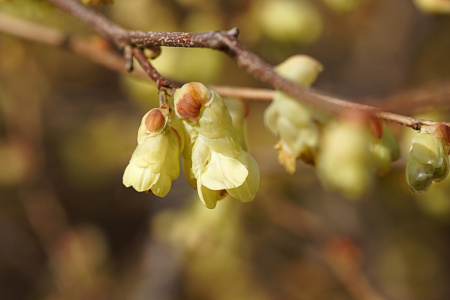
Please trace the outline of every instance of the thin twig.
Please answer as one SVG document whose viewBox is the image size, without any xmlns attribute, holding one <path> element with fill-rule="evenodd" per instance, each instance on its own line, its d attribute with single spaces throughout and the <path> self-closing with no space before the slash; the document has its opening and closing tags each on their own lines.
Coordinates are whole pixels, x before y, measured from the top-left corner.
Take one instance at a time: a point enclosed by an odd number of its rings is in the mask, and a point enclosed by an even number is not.
<svg viewBox="0 0 450 300">
<path fill-rule="evenodd" d="M 242 87 L 228 86 L 210 85 L 209 87 L 221 95 L 225 97 L 231 97 L 238 98 L 243 100 L 260 101 L 266 101 L 264 102 L 272 101 L 274 96 L 275 92 L 274 90 L 266 89 L 250 88 Z"/>
<path fill-rule="evenodd" d="M 142 68 L 145 72 L 156 84 L 158 88 L 158 89 L 171 87 L 172 85 L 171 81 L 168 80 L 162 77 L 159 73 L 151 64 L 140 48 L 134 47 L 133 46 L 132 51 L 132 52 L 134 56 L 139 63 Z"/>
<path fill-rule="evenodd" d="M 93 43 L 85 38 L 81 38 L 74 36 L 70 36 L 52 28 L 38 24 L 26 21 L 0 13 L 0 31 L 19 37 L 51 46 L 61 48 L 86 58 L 98 64 L 115 71 L 123 73 L 127 72 L 125 68 L 126 62 L 122 57 L 110 51 L 99 48 Z M 132 71 L 132 74 L 143 78 L 147 78 L 147 75 L 141 70 Z"/>
<path fill-rule="evenodd" d="M 426 112 L 438 108 L 441 110 L 450 107 L 450 81 L 447 79 L 427 85 L 423 87 L 413 89 L 390 95 L 381 99 L 373 99 L 371 102 L 385 110 L 405 114 L 410 114 L 412 115 Z"/>
</svg>

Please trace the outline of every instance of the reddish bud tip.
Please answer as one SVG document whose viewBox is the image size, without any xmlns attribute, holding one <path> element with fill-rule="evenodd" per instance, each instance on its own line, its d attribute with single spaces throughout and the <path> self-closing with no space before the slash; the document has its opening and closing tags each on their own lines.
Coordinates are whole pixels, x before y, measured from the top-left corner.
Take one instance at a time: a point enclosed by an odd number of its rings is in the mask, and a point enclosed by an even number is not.
<svg viewBox="0 0 450 300">
<path fill-rule="evenodd" d="M 193 123 L 197 122 L 201 115 L 201 111 L 202 107 L 210 101 L 211 97 L 211 91 L 207 87 L 200 83 L 193 82 L 186 84 L 175 93 L 175 103 L 177 115 L 182 119 L 186 119 Z"/>
<path fill-rule="evenodd" d="M 150 111 L 147 116 L 145 120 L 145 125 L 148 131 L 153 132 L 151 133 L 159 132 L 164 128 L 166 123 L 166 119 L 160 109 L 156 108 Z"/>
</svg>

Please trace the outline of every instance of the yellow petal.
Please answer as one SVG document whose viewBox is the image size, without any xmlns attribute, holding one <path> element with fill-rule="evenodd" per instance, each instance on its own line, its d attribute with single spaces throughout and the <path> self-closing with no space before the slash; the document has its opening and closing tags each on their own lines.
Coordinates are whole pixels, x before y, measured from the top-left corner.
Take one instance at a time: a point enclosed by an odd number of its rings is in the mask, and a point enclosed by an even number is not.
<svg viewBox="0 0 450 300">
<path fill-rule="evenodd" d="M 151 187 L 159 178 L 160 174 L 158 173 L 153 173 L 151 169 L 144 167 L 140 167 L 136 164 L 134 160 L 132 159 L 129 164 L 125 170 L 123 178 L 123 184 L 127 187 L 133 186 L 138 192 L 148 191 Z"/>
<path fill-rule="evenodd" d="M 246 179 L 248 175 L 248 170 L 239 160 L 225 156 L 214 151 L 211 154 L 211 159 L 210 161 L 201 172 L 201 180 L 203 185 L 208 188 L 214 190 L 220 190 L 234 188 L 238 187 L 243 184 Z"/>
<path fill-rule="evenodd" d="M 136 164 L 141 167 L 153 166 L 153 168 L 157 169 L 161 168 L 163 162 L 169 145 L 169 140 L 167 136 L 163 134 L 156 135 L 158 136 L 149 137 L 142 143 L 138 145 L 133 155 L 135 156 Z"/>
<path fill-rule="evenodd" d="M 199 197 L 202 202 L 206 207 L 210 209 L 214 209 L 216 207 L 217 201 L 225 197 L 227 192 L 223 191 L 217 191 L 209 189 L 206 187 L 202 185 L 201 179 L 200 179 L 198 180 L 197 181 L 197 189 Z"/>
<path fill-rule="evenodd" d="M 161 171 L 161 172 L 158 180 L 152 185 L 151 190 L 156 196 L 163 197 L 167 195 L 170 190 L 173 178 L 169 176 L 168 171 L 165 169 Z"/>
<path fill-rule="evenodd" d="M 244 164 L 247 169 L 249 173 L 245 182 L 240 186 L 236 188 L 231 189 L 227 189 L 228 194 L 239 201 L 246 202 L 252 201 L 255 197 L 255 196 L 259 189 L 260 183 L 260 173 L 259 168 L 256 162 L 251 155 L 246 152 L 243 152 L 239 160 Z"/>
</svg>

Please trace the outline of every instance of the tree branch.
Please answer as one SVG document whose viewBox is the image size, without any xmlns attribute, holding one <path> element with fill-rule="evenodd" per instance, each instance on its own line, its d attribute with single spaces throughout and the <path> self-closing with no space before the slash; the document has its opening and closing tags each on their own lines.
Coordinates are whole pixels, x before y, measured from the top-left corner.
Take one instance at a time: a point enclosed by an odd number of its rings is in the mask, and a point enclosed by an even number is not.
<svg viewBox="0 0 450 300">
<path fill-rule="evenodd" d="M 168 80 L 162 77 L 159 73 L 151 64 L 140 48 L 134 47 L 133 46 L 132 51 L 132 52 L 134 56 L 137 60 L 144 71 L 156 84 L 158 88 L 158 89 L 170 87 L 174 85 Z"/>
<path fill-rule="evenodd" d="M 116 25 L 104 17 L 94 12 L 80 3 L 72 0 L 46 0 L 53 4 L 110 39 L 119 47 L 132 46 L 161 46 L 207 48 L 218 50 L 224 52 L 249 74 L 276 89 L 287 93 L 297 99 L 319 109 L 337 113 L 347 109 L 357 109 L 369 111 L 382 120 L 396 123 L 413 128 L 418 129 L 423 125 L 432 125 L 440 122 L 416 119 L 393 113 L 381 111 L 376 107 L 360 104 L 314 92 L 299 86 L 276 73 L 272 66 L 248 50 L 237 40 L 238 32 L 237 27 L 227 31 L 214 31 L 201 33 L 128 31 Z M 90 53 L 92 49 L 85 44 L 73 39 L 64 39 L 62 34 L 52 33 L 53 37 L 49 38 L 42 30 L 41 34 L 45 43 L 65 48 L 70 51 L 80 54 L 96 62 L 120 72 L 124 72 L 126 61 L 111 53 L 106 57 L 104 52 L 100 55 L 98 51 Z M 10 25 L 0 29 L 29 39 L 30 37 L 13 30 L 9 30 Z M 260 96 L 265 99 L 271 98 L 267 94 L 257 90 Z M 249 89 L 243 89 L 238 92 L 248 97 Z M 230 89 L 223 88 L 221 92 L 230 92 Z M 143 73 L 136 72 L 139 77 Z M 31 40 L 38 41 L 34 36 Z"/>
<path fill-rule="evenodd" d="M 116 25 L 103 16 L 84 6 L 80 3 L 76 1 L 54 0 L 46 0 L 49 2 L 60 8 L 62 10 L 76 18 L 87 25 L 93 28 L 99 33 L 112 40 L 117 43 L 117 41 L 122 35 L 126 35 L 126 30 Z"/>
</svg>

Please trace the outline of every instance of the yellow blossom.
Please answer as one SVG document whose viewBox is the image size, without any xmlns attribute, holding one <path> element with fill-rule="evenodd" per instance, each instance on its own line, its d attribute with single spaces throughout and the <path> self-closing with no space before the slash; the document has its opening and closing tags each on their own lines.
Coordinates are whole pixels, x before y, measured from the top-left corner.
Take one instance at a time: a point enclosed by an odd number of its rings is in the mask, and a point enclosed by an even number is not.
<svg viewBox="0 0 450 300">
<path fill-rule="evenodd" d="M 189 83 L 177 90 L 174 97 L 176 113 L 183 122 L 190 136 L 192 148 L 190 160 L 186 158 L 186 162 L 192 164 L 183 166 L 189 168 L 188 175 L 195 178 L 200 199 L 207 208 L 214 208 L 218 200 L 223 198 L 228 193 L 238 200 L 245 202 L 253 200 L 259 188 L 259 169 L 255 161 L 242 147 L 233 128 L 230 115 L 222 98 L 215 92 L 208 89 L 200 83 Z"/>
<path fill-rule="evenodd" d="M 178 159 L 182 146 L 180 136 L 175 128 L 170 125 L 168 108 L 156 108 L 148 112 L 143 118 L 138 133 L 138 144 L 124 173 L 123 180 L 124 185 L 128 187 L 132 186 L 138 191 L 150 191 L 160 197 L 164 197 L 170 190 L 172 180 L 178 177 L 180 168 Z"/>
<path fill-rule="evenodd" d="M 280 163 L 284 165 L 287 171 L 292 174 L 296 168 L 296 160 L 301 159 L 305 162 L 311 164 L 315 164 L 315 156 L 319 146 L 320 120 L 321 117 L 310 108 L 288 95 L 280 91 L 276 91 L 273 101 L 267 109 L 264 116 L 265 124 L 268 129 L 280 139 L 276 147 L 279 154 L 278 158 Z M 313 58 L 303 55 L 297 55 L 288 59 L 277 67 L 278 73 L 284 77 L 304 87 L 309 87 L 314 81 L 322 68 L 321 64 Z"/>
</svg>

